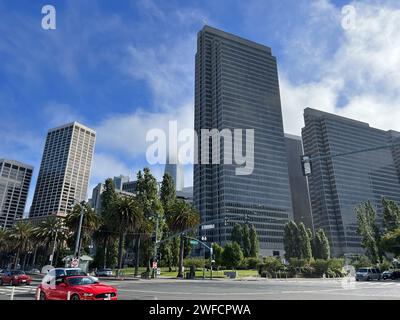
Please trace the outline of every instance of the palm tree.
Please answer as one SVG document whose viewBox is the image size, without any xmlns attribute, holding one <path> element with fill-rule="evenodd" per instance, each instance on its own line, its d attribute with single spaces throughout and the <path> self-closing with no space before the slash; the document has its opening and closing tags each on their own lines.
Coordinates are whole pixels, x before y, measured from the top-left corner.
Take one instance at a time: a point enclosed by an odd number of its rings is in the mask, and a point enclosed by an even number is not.
<svg viewBox="0 0 400 320">
<path fill-rule="evenodd" d="M 0 229 L 0 265 L 4 264 L 3 263 L 2 259 L 4 258 L 8 250 L 9 244 L 8 232 L 4 229 Z"/>
<path fill-rule="evenodd" d="M 34 233 L 35 229 L 32 225 L 31 223 L 24 221 L 21 220 L 16 223 L 10 230 L 9 237 L 11 241 L 16 243 L 16 247 L 17 251 L 14 262 L 14 267 L 17 267 L 20 257 L 21 253 L 25 252 L 26 249 L 30 240 Z"/>
<path fill-rule="evenodd" d="M 134 197 L 118 197 L 114 203 L 113 207 L 111 211 L 112 217 L 118 230 L 119 236 L 118 261 L 118 270 L 122 269 L 123 252 L 124 240 L 127 232 L 132 231 L 139 230 L 144 221 L 144 217 L 142 209 Z"/>
<path fill-rule="evenodd" d="M 5 250 L 8 243 L 8 234 L 6 230 L 4 229 L 0 229 L 0 252 L 4 252 L 2 251 Z"/>
<path fill-rule="evenodd" d="M 200 223 L 200 218 L 198 212 L 186 202 L 182 200 L 177 200 L 172 207 L 172 213 L 170 218 L 168 222 L 170 229 L 176 232 L 181 232 L 180 237 L 179 269 L 177 277 L 183 277 L 183 267 L 184 251 L 184 247 L 185 231 L 193 228 Z"/>
<path fill-rule="evenodd" d="M 35 234 L 36 234 L 37 238 L 44 242 L 46 244 L 45 255 L 47 260 L 49 246 L 51 242 L 53 242 L 52 259 L 52 264 L 55 261 L 54 256 L 55 251 L 59 242 L 65 240 L 67 234 L 67 230 L 64 224 L 63 220 L 55 216 L 49 217 L 40 224 Z"/>
<path fill-rule="evenodd" d="M 85 203 L 83 207 L 84 212 L 83 215 L 83 220 L 81 233 L 81 237 L 79 245 L 79 253 L 81 247 L 88 245 L 94 232 L 100 228 L 102 224 L 102 219 L 100 215 L 96 214 L 94 210 L 90 206 L 88 203 Z M 67 215 L 65 219 L 65 223 L 68 228 L 71 232 L 77 232 L 79 226 L 81 211 L 81 205 L 76 205 L 73 209 L 71 213 Z"/>
</svg>

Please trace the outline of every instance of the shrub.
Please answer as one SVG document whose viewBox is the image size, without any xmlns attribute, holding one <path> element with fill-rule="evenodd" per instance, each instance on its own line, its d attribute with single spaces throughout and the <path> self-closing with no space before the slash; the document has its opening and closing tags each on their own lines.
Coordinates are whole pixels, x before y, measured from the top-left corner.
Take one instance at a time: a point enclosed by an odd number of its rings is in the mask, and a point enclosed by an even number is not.
<svg viewBox="0 0 400 320">
<path fill-rule="evenodd" d="M 263 263 L 259 264 L 258 267 L 258 271 L 261 277 L 262 276 L 268 276 L 270 277 L 279 271 L 283 271 L 285 268 L 283 264 L 280 260 L 279 258 L 271 257 L 265 257 Z"/>
<path fill-rule="evenodd" d="M 257 258 L 251 257 L 247 257 L 249 258 L 244 258 L 239 267 L 241 269 L 257 269 L 259 264 L 261 263 L 261 260 Z"/>
<path fill-rule="evenodd" d="M 197 268 L 204 268 L 205 264 L 205 262 L 204 258 L 188 258 L 184 259 L 184 264 L 185 268 L 189 268 L 189 267 L 194 265 Z"/>
</svg>

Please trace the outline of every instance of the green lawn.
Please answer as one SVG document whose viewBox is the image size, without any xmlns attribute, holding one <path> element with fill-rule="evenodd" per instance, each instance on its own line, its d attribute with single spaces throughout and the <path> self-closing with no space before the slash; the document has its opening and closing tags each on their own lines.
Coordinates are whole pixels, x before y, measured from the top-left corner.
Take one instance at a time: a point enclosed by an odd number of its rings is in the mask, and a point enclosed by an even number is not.
<svg viewBox="0 0 400 320">
<path fill-rule="evenodd" d="M 246 277 L 258 277 L 258 273 L 257 270 L 238 270 L 238 276 L 239 278 Z M 173 270 L 172 272 L 169 272 L 168 268 L 161 268 L 161 276 L 166 277 L 176 277 L 177 273 L 177 270 Z M 220 270 L 222 271 L 213 270 L 213 277 L 216 278 L 224 278 L 224 272 L 227 271 L 233 271 L 231 270 Z M 134 268 L 125 268 L 122 273 L 126 276 L 132 276 L 134 273 Z M 196 272 L 196 277 L 201 278 L 203 277 L 203 270 L 201 269 L 197 269 Z M 210 276 L 211 272 L 207 269 L 204 274 L 206 278 L 210 278 Z M 140 267 L 139 270 L 139 274 L 146 271 L 146 267 Z M 190 270 L 188 269 L 190 268 L 185 268 L 185 272 Z M 115 274 L 115 269 L 114 272 Z"/>
</svg>

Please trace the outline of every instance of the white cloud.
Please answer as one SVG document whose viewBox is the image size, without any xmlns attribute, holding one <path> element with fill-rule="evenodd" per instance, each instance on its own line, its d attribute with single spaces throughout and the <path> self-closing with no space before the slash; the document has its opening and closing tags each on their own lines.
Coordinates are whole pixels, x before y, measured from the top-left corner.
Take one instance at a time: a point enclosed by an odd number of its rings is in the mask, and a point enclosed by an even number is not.
<svg viewBox="0 0 400 320">
<path fill-rule="evenodd" d="M 43 114 L 47 119 L 50 127 L 54 127 L 62 125 L 69 122 L 78 121 L 84 123 L 86 122 L 82 115 L 74 110 L 70 105 L 61 103 L 54 102 L 46 105 L 42 110 Z"/>
<path fill-rule="evenodd" d="M 170 120 L 178 122 L 178 130 L 185 128 L 193 128 L 193 105 L 184 105 L 171 112 L 164 111 L 160 112 L 148 112 L 141 110 L 135 112 L 131 114 L 121 114 L 110 117 L 96 127 L 97 135 L 97 144 L 100 148 L 109 150 L 109 152 L 115 152 L 122 153 L 127 159 L 133 159 L 139 156 L 144 156 L 149 143 L 146 142 L 146 135 L 149 130 L 154 129 L 162 129 L 168 137 L 168 124 Z"/>
<path fill-rule="evenodd" d="M 400 38 L 397 33 L 400 28 L 400 9 L 393 6 L 380 6 L 367 2 L 352 2 L 357 11 L 356 26 L 354 30 L 342 30 L 339 36 L 343 41 L 339 42 L 330 59 L 316 59 L 308 71 L 318 76 L 317 80 L 291 82 L 285 75 L 290 73 L 289 67 L 283 66 L 284 72 L 280 79 L 285 130 L 291 133 L 300 134 L 300 130 L 303 124 L 302 113 L 305 106 L 327 111 L 366 122 L 372 126 L 384 129 L 400 130 L 400 124 L 397 119 L 400 115 L 400 54 Z M 314 33 L 317 41 L 326 37 L 330 32 L 328 28 L 324 33 L 319 27 L 321 22 L 314 25 L 313 29 L 307 31 Z M 314 12 L 322 17 L 326 12 L 326 1 L 319 1 L 325 4 L 320 11 Z M 340 16 L 340 8 L 334 9 L 328 6 L 330 11 L 337 10 L 331 16 Z M 310 55 L 313 49 L 319 51 L 319 47 L 313 48 L 309 47 Z M 309 55 L 305 55 L 300 59 L 309 59 Z M 294 55 L 299 54 L 295 50 Z"/>
</svg>

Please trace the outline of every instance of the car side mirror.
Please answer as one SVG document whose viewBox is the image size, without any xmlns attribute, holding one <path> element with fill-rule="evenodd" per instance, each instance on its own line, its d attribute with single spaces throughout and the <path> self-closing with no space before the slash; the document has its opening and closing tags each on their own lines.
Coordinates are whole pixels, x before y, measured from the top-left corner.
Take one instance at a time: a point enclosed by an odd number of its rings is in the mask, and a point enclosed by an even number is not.
<svg viewBox="0 0 400 320">
<path fill-rule="evenodd" d="M 58 286 L 62 287 L 66 287 L 67 286 L 66 283 L 63 282 L 58 284 L 60 285 Z"/>
</svg>

